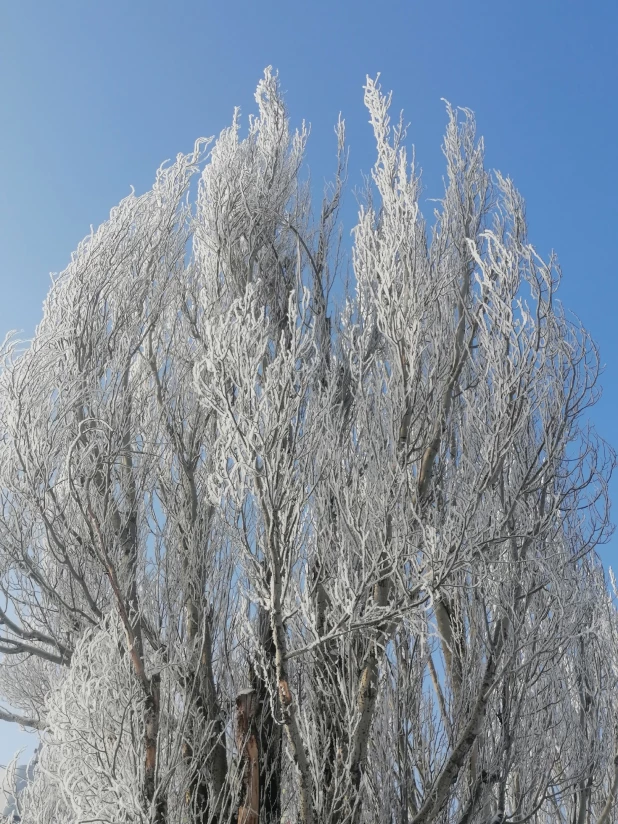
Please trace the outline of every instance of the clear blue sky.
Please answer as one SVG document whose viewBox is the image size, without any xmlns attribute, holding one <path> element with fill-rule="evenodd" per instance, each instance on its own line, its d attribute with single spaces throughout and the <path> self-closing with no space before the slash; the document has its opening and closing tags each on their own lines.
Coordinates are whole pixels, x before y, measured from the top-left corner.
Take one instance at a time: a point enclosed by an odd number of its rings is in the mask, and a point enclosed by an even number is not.
<svg viewBox="0 0 618 824">
<path fill-rule="evenodd" d="M 266 64 L 278 68 L 294 123 L 305 119 L 313 125 L 308 157 L 317 186 L 334 169 L 333 125 L 340 109 L 347 120 L 352 183 L 373 164 L 371 133 L 361 100 L 365 75 L 380 72 L 384 89 L 393 89 L 395 110 L 404 109 L 429 197 L 440 196 L 441 162 L 440 145 L 445 116 L 441 97 L 474 110 L 486 144 L 488 164 L 511 176 L 526 199 L 531 240 L 543 256 L 556 249 L 564 271 L 563 300 L 593 332 L 607 366 L 603 381 L 605 395 L 592 417 L 601 433 L 618 447 L 618 335 L 616 270 L 618 261 L 618 165 L 614 156 L 618 126 L 618 3 L 614 0 L 497 0 L 448 0 L 314 1 L 250 0 L 123 0 L 19 0 L 0 9 L 0 337 L 15 327 L 31 336 L 49 283 L 49 272 L 63 270 L 78 242 L 134 185 L 139 193 L 149 187 L 160 162 L 191 149 L 197 136 L 217 134 L 230 120 L 234 105 L 253 112 L 253 90 Z M 0 763 L 4 763 L 22 739 L 0 721 Z M 618 541 L 602 553 L 611 564 Z M 355 202 L 348 196 L 348 217 Z"/>
</svg>

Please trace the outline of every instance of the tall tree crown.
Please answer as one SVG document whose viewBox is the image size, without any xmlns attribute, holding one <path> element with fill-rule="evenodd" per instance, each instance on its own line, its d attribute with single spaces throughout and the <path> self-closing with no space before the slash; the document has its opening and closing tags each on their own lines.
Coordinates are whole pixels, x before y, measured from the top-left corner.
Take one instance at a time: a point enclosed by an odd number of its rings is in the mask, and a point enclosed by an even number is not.
<svg viewBox="0 0 618 824">
<path fill-rule="evenodd" d="M 337 166 L 317 215 L 302 174 L 308 130 L 291 131 L 276 75 L 268 68 L 256 91 L 257 112 L 243 138 L 238 111 L 230 128 L 160 170 L 150 192 L 125 198 L 77 250 L 50 290 L 41 323 L 28 347 L 8 340 L 0 380 L 0 688 L 8 706 L 0 716 L 41 730 L 43 744 L 34 779 L 19 799 L 22 824 L 98 821 L 167 824 L 378 824 L 481 824 L 511 822 L 606 824 L 616 818 L 618 618 L 595 548 L 609 536 L 607 484 L 615 456 L 585 418 L 598 396 L 599 358 L 593 340 L 557 300 L 560 273 L 555 258 L 545 262 L 528 242 L 523 202 L 510 179 L 487 171 L 472 112 L 447 107 L 445 190 L 429 229 L 420 209 L 421 180 L 405 149 L 405 125 L 389 121 L 390 98 L 369 78 L 364 93 L 378 154 L 352 236 L 353 286 L 336 302 L 345 254 L 338 229 L 347 158 L 343 120 L 337 124 Z"/>
</svg>

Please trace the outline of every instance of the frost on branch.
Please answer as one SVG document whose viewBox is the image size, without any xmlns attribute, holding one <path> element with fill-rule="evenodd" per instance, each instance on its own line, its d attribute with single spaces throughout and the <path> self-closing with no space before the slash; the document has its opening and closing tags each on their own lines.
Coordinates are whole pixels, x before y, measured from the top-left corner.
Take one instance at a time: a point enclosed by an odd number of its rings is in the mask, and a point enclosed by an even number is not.
<svg viewBox="0 0 618 824">
<path fill-rule="evenodd" d="M 336 175 L 315 215 L 302 171 L 308 129 L 291 130 L 276 74 L 268 69 L 256 92 L 257 112 L 244 132 L 238 110 L 229 129 L 159 171 L 152 191 L 125 199 L 79 248 L 50 291 L 41 323 L 30 345 L 7 341 L 0 381 L 0 688 L 8 707 L 0 716 L 45 731 L 36 777 L 20 799 L 22 820 L 34 824 L 97 821 L 163 824 L 382 824 L 485 824 L 489 822 L 607 824 L 616 818 L 618 785 L 617 614 L 594 549 L 609 536 L 607 485 L 615 455 L 586 422 L 587 409 L 598 397 L 599 358 L 593 340 L 557 301 L 560 273 L 555 259 L 544 261 L 527 242 L 523 202 L 509 178 L 486 170 L 473 114 L 447 106 L 445 189 L 429 224 L 421 209 L 421 182 L 402 121 L 390 120 L 390 97 L 368 78 L 364 95 L 376 146 L 376 160 L 352 236 L 353 288 L 341 285 L 347 257 L 337 228 L 347 160 L 342 119 L 336 127 Z"/>
<path fill-rule="evenodd" d="M 24 822 L 55 821 L 75 822 L 92 819 L 106 819 L 112 821 L 145 821 L 141 807 L 138 789 L 140 785 L 140 719 L 143 709 L 143 698 L 133 675 L 128 657 L 121 654 L 122 631 L 116 616 L 111 614 L 105 625 L 87 633 L 77 645 L 69 673 L 60 676 L 47 697 L 46 706 L 47 729 L 43 737 L 43 746 L 36 770 L 36 780 L 26 791 L 22 800 Z"/>
</svg>

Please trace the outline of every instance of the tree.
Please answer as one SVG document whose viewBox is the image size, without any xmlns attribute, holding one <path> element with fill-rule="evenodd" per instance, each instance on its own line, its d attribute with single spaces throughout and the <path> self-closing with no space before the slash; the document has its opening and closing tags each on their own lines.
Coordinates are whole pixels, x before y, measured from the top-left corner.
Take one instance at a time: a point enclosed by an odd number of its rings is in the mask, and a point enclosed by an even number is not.
<svg viewBox="0 0 618 824">
<path fill-rule="evenodd" d="M 46 730 L 37 776 L 21 801 L 23 822 L 85 821 L 367 824 L 377 822 L 608 822 L 617 808 L 618 718 L 611 698 L 618 672 L 617 614 L 594 548 L 609 536 L 607 485 L 615 456 L 584 419 L 598 395 L 599 356 L 589 334 L 563 311 L 556 297 L 560 274 L 555 259 L 545 263 L 527 242 L 523 202 L 509 179 L 486 172 L 472 114 L 447 107 L 446 187 L 430 233 L 419 210 L 420 178 L 406 158 L 404 125 L 390 126 L 390 98 L 370 79 L 364 93 L 377 145 L 377 159 L 353 236 L 354 287 L 337 310 L 331 295 L 344 259 L 338 222 L 347 161 L 342 121 L 337 125 L 338 168 L 316 217 L 301 176 L 307 132 L 291 132 L 276 77 L 268 69 L 256 92 L 259 113 L 242 139 L 238 112 L 228 130 L 160 171 L 150 193 L 126 198 L 80 247 L 50 290 L 41 324 L 28 347 L 7 341 L 1 381 L 0 552 L 2 686 L 16 721 Z M 24 678 L 35 670 L 38 689 L 25 689 Z"/>
</svg>

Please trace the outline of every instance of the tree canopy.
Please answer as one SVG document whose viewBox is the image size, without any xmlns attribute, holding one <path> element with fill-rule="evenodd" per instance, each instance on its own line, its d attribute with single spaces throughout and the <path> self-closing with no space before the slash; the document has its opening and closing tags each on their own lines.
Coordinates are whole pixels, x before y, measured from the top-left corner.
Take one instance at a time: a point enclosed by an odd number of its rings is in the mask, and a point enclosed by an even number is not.
<svg viewBox="0 0 618 824">
<path fill-rule="evenodd" d="M 22 823 L 242 824 L 502 824 L 607 824 L 616 818 L 618 779 L 618 614 L 595 548 L 609 536 L 607 485 L 615 457 L 585 417 L 598 396 L 599 358 L 592 338 L 556 299 L 561 274 L 555 259 L 544 261 L 527 241 L 523 201 L 509 178 L 487 171 L 472 112 L 447 107 L 445 191 L 428 226 L 420 209 L 421 180 L 405 149 L 406 129 L 389 118 L 390 96 L 369 78 L 364 93 L 378 153 L 359 210 L 349 255 L 338 222 L 348 163 L 343 120 L 336 126 L 337 166 L 318 210 L 303 175 L 307 129 L 292 132 L 276 76 L 268 68 L 256 91 L 257 112 L 243 137 L 239 113 L 216 141 L 198 141 L 193 152 L 160 169 L 149 193 L 126 197 L 79 247 L 50 290 L 41 322 L 28 346 L 8 339 L 0 379 L 0 692 L 11 709 L 0 716 L 40 730 L 43 742 L 33 779 L 17 799 Z M 346 260 L 352 262 L 352 286 L 344 287 Z"/>
</svg>

